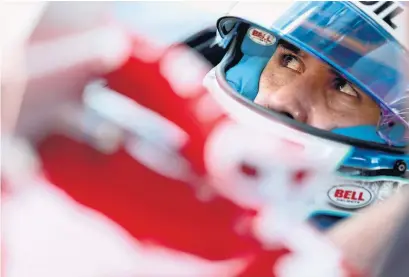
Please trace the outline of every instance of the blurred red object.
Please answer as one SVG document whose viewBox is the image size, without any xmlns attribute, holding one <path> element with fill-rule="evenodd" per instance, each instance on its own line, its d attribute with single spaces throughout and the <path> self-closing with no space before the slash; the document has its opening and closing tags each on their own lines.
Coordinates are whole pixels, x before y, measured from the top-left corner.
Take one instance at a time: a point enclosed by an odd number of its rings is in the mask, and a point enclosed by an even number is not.
<svg viewBox="0 0 409 277">
<path fill-rule="evenodd" d="M 97 80 L 87 84 L 82 95 L 85 102 L 64 111 L 52 130 L 38 141 L 36 148 L 41 166 L 41 173 L 28 185 L 5 194 L 4 246 L 6 250 L 4 276 L 117 276 L 357 276 L 343 262 L 342 255 L 307 225 L 294 225 L 282 241 L 265 241 L 255 230 L 261 215 L 260 210 L 242 205 L 218 192 L 214 184 L 220 181 L 209 173 L 207 150 L 215 145 L 215 133 L 235 124 L 200 84 L 209 67 L 182 44 L 164 50 L 145 39 L 133 38 L 132 54 L 122 66 Z M 275 228 L 280 229 L 280 216 L 273 211 L 267 221 L 274 235 Z M 244 174 L 250 178 L 258 178 L 257 169 L 247 165 L 241 165 Z M 302 182 L 299 171 L 293 174 Z"/>
</svg>

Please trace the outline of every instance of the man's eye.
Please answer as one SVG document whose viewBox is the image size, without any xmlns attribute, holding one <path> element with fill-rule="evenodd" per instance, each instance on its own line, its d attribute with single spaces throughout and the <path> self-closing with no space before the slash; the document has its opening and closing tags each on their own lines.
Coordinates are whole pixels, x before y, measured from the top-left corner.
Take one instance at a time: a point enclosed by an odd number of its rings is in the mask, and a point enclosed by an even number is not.
<svg viewBox="0 0 409 277">
<path fill-rule="evenodd" d="M 341 78 L 336 78 L 334 82 L 334 88 L 341 92 L 349 95 L 354 97 L 358 97 L 358 93 L 356 91 L 345 79 Z"/>
<path fill-rule="evenodd" d="M 282 63 L 281 63 L 283 67 L 286 67 L 299 73 L 302 73 L 303 67 L 301 62 L 296 56 L 289 54 L 284 54 L 282 57 Z"/>
</svg>

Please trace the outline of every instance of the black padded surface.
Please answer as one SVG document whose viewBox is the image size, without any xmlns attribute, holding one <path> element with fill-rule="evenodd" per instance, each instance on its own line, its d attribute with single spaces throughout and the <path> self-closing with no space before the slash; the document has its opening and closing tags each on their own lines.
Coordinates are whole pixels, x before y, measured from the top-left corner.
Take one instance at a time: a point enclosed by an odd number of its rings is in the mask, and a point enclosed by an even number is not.
<svg viewBox="0 0 409 277">
<path fill-rule="evenodd" d="M 184 41 L 185 44 L 200 54 L 211 64 L 215 66 L 221 61 L 225 54 L 226 50 L 214 44 L 215 39 L 216 35 L 216 28 L 207 28 L 193 35 Z"/>
</svg>

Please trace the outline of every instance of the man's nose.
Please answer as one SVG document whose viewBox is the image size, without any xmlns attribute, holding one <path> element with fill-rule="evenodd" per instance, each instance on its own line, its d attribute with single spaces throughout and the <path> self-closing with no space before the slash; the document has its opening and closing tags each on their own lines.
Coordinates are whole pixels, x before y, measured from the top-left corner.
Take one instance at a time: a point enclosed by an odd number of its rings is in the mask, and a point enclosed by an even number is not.
<svg viewBox="0 0 409 277">
<path fill-rule="evenodd" d="M 289 83 L 281 87 L 275 91 L 273 91 L 266 93 L 259 93 L 260 97 L 255 98 L 255 103 L 256 103 L 273 110 L 281 113 L 302 123 L 308 123 L 309 118 L 314 107 L 318 104 L 320 91 L 319 81 L 312 80 L 306 76 L 297 76 Z M 261 96 L 265 94 L 265 97 Z"/>
</svg>

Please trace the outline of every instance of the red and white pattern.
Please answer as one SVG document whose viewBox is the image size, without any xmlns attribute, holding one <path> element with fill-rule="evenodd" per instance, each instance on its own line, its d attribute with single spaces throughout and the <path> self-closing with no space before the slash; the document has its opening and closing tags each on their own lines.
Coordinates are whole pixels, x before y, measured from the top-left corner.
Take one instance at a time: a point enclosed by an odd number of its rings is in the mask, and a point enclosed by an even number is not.
<svg viewBox="0 0 409 277">
<path fill-rule="evenodd" d="M 102 77 L 107 88 L 98 88 L 104 97 L 95 102 L 89 101 L 89 105 L 100 103 L 100 117 L 94 118 L 86 110 L 67 118 L 64 127 L 77 128 L 64 133 L 62 127 L 39 142 L 36 149 L 42 170 L 35 177 L 18 180 L 21 184 L 17 186 L 13 181 L 8 182 L 9 193 L 3 193 L 3 222 L 2 239 L 4 275 L 8 277 L 101 276 L 277 276 L 283 277 L 304 276 L 359 276 L 347 271 L 341 254 L 313 230 L 301 222 L 298 217 L 290 218 L 294 204 L 306 187 L 316 185 L 320 175 L 312 168 L 277 168 L 273 177 L 268 169 L 280 165 L 268 159 L 277 148 L 263 133 L 241 126 L 223 112 L 216 102 L 198 82 L 204 77 L 206 65 L 193 66 L 198 60 L 182 46 L 162 50 L 157 58 L 143 59 L 145 43 L 135 39 L 133 48 L 138 50 L 118 69 Z M 252 194 L 251 185 L 257 191 L 259 184 L 272 181 L 277 188 L 268 190 L 270 199 L 260 198 L 260 193 Z M 250 133 L 261 139 L 255 148 L 247 145 Z M 117 130 L 115 136 L 106 138 L 106 130 Z M 190 71 L 187 77 L 180 77 L 184 70 Z M 231 195 L 236 184 L 239 195 Z M 181 66 L 181 55 L 188 57 Z M 194 70 L 184 64 L 191 62 Z"/>
</svg>

